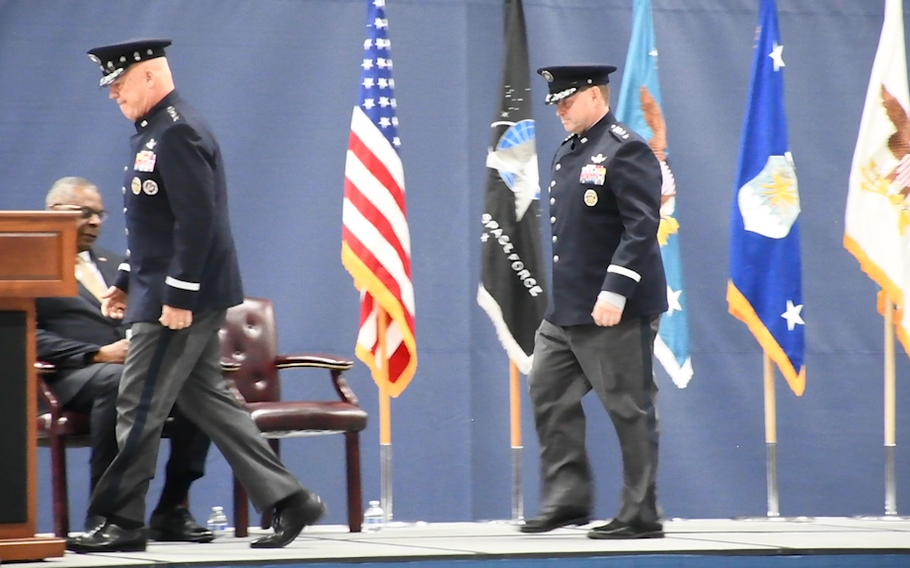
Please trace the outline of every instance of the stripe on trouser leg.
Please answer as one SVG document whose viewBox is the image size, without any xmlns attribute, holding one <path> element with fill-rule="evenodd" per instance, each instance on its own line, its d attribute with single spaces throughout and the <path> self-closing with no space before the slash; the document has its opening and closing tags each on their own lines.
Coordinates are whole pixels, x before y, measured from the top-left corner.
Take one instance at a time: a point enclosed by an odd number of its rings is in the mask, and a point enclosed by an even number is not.
<svg viewBox="0 0 910 568">
<path fill-rule="evenodd" d="M 176 332 L 164 329 L 160 335 L 143 383 L 143 390 L 136 408 L 136 416 L 124 445 L 119 451 L 124 457 L 114 461 L 119 466 L 112 474 L 108 492 L 109 499 L 117 499 L 124 470 L 130 463 L 140 440 L 145 426 L 150 408 L 151 401 L 154 395 L 163 360 L 172 339 Z M 114 510 L 109 502 L 107 509 Z"/>
</svg>

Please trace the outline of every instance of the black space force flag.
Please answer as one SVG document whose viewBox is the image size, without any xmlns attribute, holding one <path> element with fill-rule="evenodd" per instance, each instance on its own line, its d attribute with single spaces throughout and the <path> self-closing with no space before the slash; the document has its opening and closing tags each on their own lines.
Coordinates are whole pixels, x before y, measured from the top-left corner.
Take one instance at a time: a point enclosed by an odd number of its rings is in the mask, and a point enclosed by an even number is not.
<svg viewBox="0 0 910 568">
<path fill-rule="evenodd" d="M 524 374 L 530 370 L 535 331 L 542 320 L 547 303 L 547 296 L 540 241 L 539 177 L 535 138 L 535 123 L 531 117 L 530 74 L 523 8 L 520 0 L 504 0 L 504 30 L 505 52 L 500 106 L 491 125 L 493 136 L 486 163 L 488 170 L 484 212 L 482 218 L 482 272 L 477 301 L 493 321 L 498 336 L 509 356 Z"/>
</svg>

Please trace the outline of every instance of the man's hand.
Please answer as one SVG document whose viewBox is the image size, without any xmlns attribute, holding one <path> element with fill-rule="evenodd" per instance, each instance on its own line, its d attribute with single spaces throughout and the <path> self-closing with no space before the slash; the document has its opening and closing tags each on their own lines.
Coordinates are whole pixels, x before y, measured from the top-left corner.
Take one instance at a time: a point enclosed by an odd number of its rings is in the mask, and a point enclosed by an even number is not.
<svg viewBox="0 0 910 568">
<path fill-rule="evenodd" d="M 102 296 L 101 305 L 102 314 L 113 319 L 121 319 L 124 317 L 128 296 L 126 292 L 112 285 Z"/>
<path fill-rule="evenodd" d="M 127 354 L 129 343 L 129 339 L 122 339 L 118 341 L 101 347 L 97 353 L 93 356 L 93 363 L 124 363 Z"/>
<path fill-rule="evenodd" d="M 193 316 L 192 311 L 172 307 L 167 305 L 163 305 L 162 312 L 159 322 L 164 326 L 174 330 L 178 330 L 187 328 L 192 324 Z"/>
<path fill-rule="evenodd" d="M 623 310 L 604 300 L 599 299 L 595 304 L 592 314 L 593 319 L 598 326 L 609 327 L 618 324 L 621 318 Z"/>
</svg>

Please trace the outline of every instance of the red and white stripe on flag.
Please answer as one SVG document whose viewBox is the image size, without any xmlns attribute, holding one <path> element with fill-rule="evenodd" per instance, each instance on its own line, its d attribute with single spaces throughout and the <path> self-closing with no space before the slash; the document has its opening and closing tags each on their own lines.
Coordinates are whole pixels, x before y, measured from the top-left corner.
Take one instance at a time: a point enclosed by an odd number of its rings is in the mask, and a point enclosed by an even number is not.
<svg viewBox="0 0 910 568">
<path fill-rule="evenodd" d="M 411 278 L 410 255 L 410 238 L 406 215 L 403 167 L 397 151 L 377 125 L 357 106 L 353 112 L 350 138 L 345 167 L 345 188 L 343 208 L 342 262 L 354 279 L 354 285 L 361 293 L 360 327 L 356 345 L 356 355 L 372 369 L 374 380 L 379 384 L 388 369 L 389 395 L 397 396 L 405 389 L 414 374 L 417 362 L 414 323 L 414 294 Z M 386 365 L 380 352 L 378 327 L 380 308 L 387 313 L 385 340 Z"/>
</svg>

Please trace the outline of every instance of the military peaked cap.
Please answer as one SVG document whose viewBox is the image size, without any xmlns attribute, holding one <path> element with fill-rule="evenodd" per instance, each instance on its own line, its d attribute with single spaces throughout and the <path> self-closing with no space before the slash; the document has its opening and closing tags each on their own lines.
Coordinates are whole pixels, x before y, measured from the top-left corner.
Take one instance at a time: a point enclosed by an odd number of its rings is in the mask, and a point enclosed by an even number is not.
<svg viewBox="0 0 910 568">
<path fill-rule="evenodd" d="M 90 59 L 100 66 L 103 76 L 99 83 L 101 87 L 108 86 L 124 73 L 129 66 L 139 62 L 165 56 L 164 48 L 172 44 L 170 39 L 138 39 L 116 44 L 93 48 L 87 52 Z"/>
<path fill-rule="evenodd" d="M 609 83 L 609 74 L 616 71 L 617 67 L 609 65 L 571 65 L 567 66 L 555 66 L 539 68 L 537 72 L 548 82 L 549 91 L 545 100 L 546 104 L 555 104 L 568 97 L 585 87 L 597 85 L 604 85 Z"/>
</svg>

